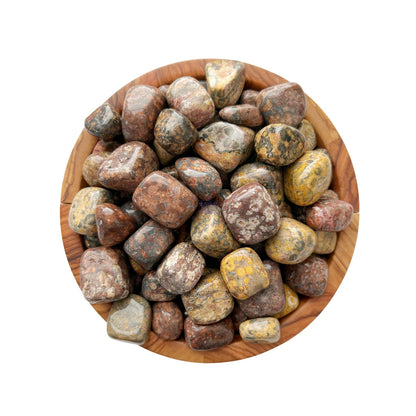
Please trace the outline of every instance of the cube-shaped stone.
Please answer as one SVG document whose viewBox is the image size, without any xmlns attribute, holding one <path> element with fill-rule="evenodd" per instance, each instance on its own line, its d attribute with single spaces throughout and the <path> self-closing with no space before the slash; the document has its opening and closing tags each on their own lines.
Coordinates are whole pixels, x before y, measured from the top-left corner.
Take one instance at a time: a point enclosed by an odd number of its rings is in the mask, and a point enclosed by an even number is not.
<svg viewBox="0 0 416 416">
<path fill-rule="evenodd" d="M 183 328 L 183 322 L 184 320 L 183 315 L 179 307 L 173 302 L 157 302 L 152 305 L 152 326 L 153 330 L 158 337 L 165 340 L 173 340 L 177 339 L 181 336 Z"/>
</svg>

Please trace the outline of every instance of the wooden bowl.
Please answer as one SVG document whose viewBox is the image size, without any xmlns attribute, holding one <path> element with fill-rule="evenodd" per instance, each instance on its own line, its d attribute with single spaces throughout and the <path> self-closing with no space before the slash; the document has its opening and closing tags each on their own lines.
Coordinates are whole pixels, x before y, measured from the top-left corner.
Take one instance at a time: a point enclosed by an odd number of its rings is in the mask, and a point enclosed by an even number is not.
<svg viewBox="0 0 416 416">
<path fill-rule="evenodd" d="M 300 297 L 300 305 L 295 311 L 280 320 L 281 328 L 281 337 L 279 343 L 269 344 L 250 344 L 243 342 L 237 334 L 232 344 L 216 350 L 201 352 L 191 350 L 186 344 L 183 338 L 176 341 L 165 341 L 159 338 L 152 332 L 149 341 L 142 347 L 159 354 L 180 360 L 196 362 L 226 362 L 251 357 L 271 349 L 287 341 L 300 332 L 316 318 L 328 303 L 338 288 L 343 279 L 350 262 L 356 242 L 359 219 L 359 201 L 357 183 L 352 163 L 343 141 L 329 119 L 313 100 L 308 97 L 308 106 L 305 118 L 311 122 L 317 134 L 318 146 L 326 148 L 330 154 L 334 165 L 334 176 L 331 188 L 338 193 L 340 199 L 351 203 L 354 208 L 353 220 L 348 228 L 338 234 L 338 240 L 335 252 L 329 258 L 329 281 L 325 292 L 322 296 L 314 298 Z M 75 279 L 79 283 L 79 268 L 80 258 L 84 250 L 82 237 L 71 230 L 68 225 L 68 214 L 71 203 L 76 193 L 87 185 L 82 177 L 82 166 L 85 159 L 91 152 L 98 139 L 83 129 L 72 151 L 65 172 L 62 188 L 60 210 L 61 230 L 66 255 Z M 205 79 L 205 65 L 211 59 L 201 59 L 176 63 L 159 68 L 137 78 L 116 92 L 108 101 L 121 113 L 124 98 L 127 91 L 133 85 L 146 84 L 158 87 L 172 82 L 179 77 L 187 75 L 200 79 Z M 281 77 L 261 68 L 246 63 L 246 79 L 245 88 L 260 90 L 266 87 L 287 81 Z M 91 305 L 106 320 L 111 304 Z"/>
</svg>

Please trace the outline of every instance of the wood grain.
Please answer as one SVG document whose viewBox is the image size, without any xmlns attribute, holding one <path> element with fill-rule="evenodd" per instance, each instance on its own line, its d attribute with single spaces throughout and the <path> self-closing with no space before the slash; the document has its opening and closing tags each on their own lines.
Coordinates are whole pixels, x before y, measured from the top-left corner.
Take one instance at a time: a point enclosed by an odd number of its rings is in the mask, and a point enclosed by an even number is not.
<svg viewBox="0 0 416 416">
<path fill-rule="evenodd" d="M 183 339 L 175 341 L 163 341 L 152 332 L 150 339 L 143 347 L 162 355 L 180 360 L 196 362 L 226 362 L 251 357 L 269 350 L 287 341 L 300 332 L 318 316 L 332 298 L 342 281 L 352 258 L 357 237 L 359 220 L 359 200 L 357 183 L 352 163 L 347 150 L 340 136 L 326 115 L 313 100 L 308 97 L 308 109 L 305 117 L 313 124 L 318 138 L 318 146 L 326 148 L 330 153 L 334 166 L 334 176 L 331 188 L 337 192 L 341 199 L 351 203 L 354 208 L 353 220 L 347 229 L 339 233 L 336 251 L 328 258 L 329 272 L 329 281 L 325 294 L 316 298 L 301 297 L 298 309 L 280 320 L 281 326 L 281 338 L 278 343 L 265 345 L 244 343 L 238 335 L 231 345 L 213 351 L 199 352 L 190 350 Z M 84 129 L 78 139 L 69 158 L 62 186 L 60 212 L 62 237 L 67 258 L 75 279 L 79 282 L 79 262 L 84 249 L 82 237 L 71 230 L 68 225 L 68 215 L 71 202 L 76 193 L 86 185 L 82 177 L 82 165 L 85 159 L 91 152 L 97 140 Z M 158 86 L 169 83 L 181 76 L 187 75 L 204 80 L 204 67 L 212 59 L 203 59 L 176 63 L 152 71 L 137 78 L 122 88 L 107 100 L 121 113 L 125 93 L 132 85 L 143 84 Z M 278 83 L 287 82 L 284 78 L 256 66 L 246 64 L 246 88 L 259 90 Z M 111 304 L 91 305 L 106 320 Z"/>
</svg>

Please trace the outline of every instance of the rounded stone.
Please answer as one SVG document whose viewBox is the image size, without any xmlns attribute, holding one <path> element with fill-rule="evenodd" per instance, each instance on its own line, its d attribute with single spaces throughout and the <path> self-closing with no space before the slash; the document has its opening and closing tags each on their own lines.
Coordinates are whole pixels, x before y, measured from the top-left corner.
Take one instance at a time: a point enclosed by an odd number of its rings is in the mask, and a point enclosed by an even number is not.
<svg viewBox="0 0 416 416">
<path fill-rule="evenodd" d="M 248 318 L 241 309 L 237 301 L 236 303 L 235 301 L 233 310 L 230 315 L 229 315 L 232 320 L 234 328 L 235 333 L 239 333 L 239 328 L 240 324 L 248 319 Z"/>
<path fill-rule="evenodd" d="M 150 301 L 161 302 L 170 301 L 174 299 L 176 295 L 169 292 L 161 285 L 160 286 L 159 280 L 156 275 L 156 271 L 150 271 L 144 275 L 142 282 L 141 289 L 141 293 L 143 297 Z"/>
<path fill-rule="evenodd" d="M 98 247 L 101 245 L 99 241 L 98 236 L 84 236 L 84 244 L 86 248 L 91 248 Z"/>
<path fill-rule="evenodd" d="M 245 104 L 256 105 L 256 100 L 259 93 L 258 91 L 250 89 L 246 89 L 248 90 L 243 90 L 243 91 L 240 97 L 239 101 L 241 104 Z"/>
<path fill-rule="evenodd" d="M 301 132 L 305 139 L 305 145 L 304 149 L 305 151 L 309 151 L 315 149 L 317 145 L 317 139 L 315 131 L 312 125 L 308 120 L 304 119 L 302 121 L 297 128 Z"/>
<path fill-rule="evenodd" d="M 285 294 L 285 306 L 283 310 L 274 316 L 277 319 L 284 318 L 282 317 L 286 316 L 298 308 L 299 304 L 299 298 L 296 292 L 287 285 L 288 284 L 283 283 L 284 290 Z"/>
<path fill-rule="evenodd" d="M 169 89 L 170 84 L 164 84 L 158 87 L 159 91 L 161 91 L 162 94 L 166 97 L 167 90 Z"/>
<path fill-rule="evenodd" d="M 276 318 L 272 317 L 262 317 L 245 321 L 240 324 L 239 331 L 241 337 L 243 341 L 253 343 L 264 344 L 271 343 L 275 343 L 279 341 L 280 337 L 280 326 L 279 322 Z"/>
<path fill-rule="evenodd" d="M 291 206 L 285 201 L 283 201 L 279 206 L 279 208 L 280 216 L 283 217 L 293 218 L 293 215 Z"/>
<path fill-rule="evenodd" d="M 89 116 L 85 119 L 85 129 L 91 134 L 105 141 L 110 141 L 117 136 L 121 135 L 121 119 L 120 114 L 107 102 L 102 105 Z"/>
<path fill-rule="evenodd" d="M 164 166 L 168 165 L 169 164 L 175 159 L 175 155 L 173 155 L 168 152 L 164 149 L 162 148 L 158 142 L 153 142 L 155 152 L 157 155 L 160 163 Z"/>
<path fill-rule="evenodd" d="M 337 233 L 329 231 L 315 231 L 316 238 L 316 242 L 315 247 L 313 252 L 316 254 L 330 254 L 335 250 L 337 241 Z"/>
<path fill-rule="evenodd" d="M 306 208 L 306 223 L 312 228 L 317 231 L 338 232 L 343 230 L 348 227 L 352 219 L 353 213 L 353 207 L 350 203 L 336 199 L 324 199 L 326 200 L 321 200 Z"/>
<path fill-rule="evenodd" d="M 231 191 L 228 189 L 221 189 L 214 199 L 214 204 L 221 208 L 226 198 L 230 195 L 231 195 Z"/>
<path fill-rule="evenodd" d="M 103 152 L 99 154 L 91 153 L 85 160 L 82 167 L 82 176 L 89 186 L 98 186 L 98 187 L 102 186 L 98 179 L 98 171 L 101 165 L 104 161 L 104 160 L 111 154 L 107 152 Z"/>
<path fill-rule="evenodd" d="M 139 210 L 132 201 L 127 201 L 129 202 L 124 203 L 121 207 L 127 215 L 134 219 L 138 227 L 141 227 L 145 222 L 149 220 L 148 216 Z"/>
<path fill-rule="evenodd" d="M 152 305 L 152 326 L 153 330 L 158 337 L 165 340 L 175 340 L 179 338 L 183 330 L 183 316 L 179 307 L 173 302 L 157 302 Z"/>
<path fill-rule="evenodd" d="M 118 141 L 105 141 L 101 139 L 99 140 L 98 140 L 93 149 L 92 154 L 104 154 L 106 155 L 111 153 L 122 144 Z"/>
<path fill-rule="evenodd" d="M 256 106 L 248 104 L 238 104 L 240 105 L 228 106 L 220 110 L 219 114 L 222 119 L 228 122 L 249 127 L 257 127 L 263 125 L 263 119 L 262 115 L 260 111 Z"/>
<path fill-rule="evenodd" d="M 174 164 L 169 166 L 164 167 L 166 168 L 161 169 L 161 171 L 174 177 L 175 179 L 180 180 L 178 172 Z"/>
</svg>

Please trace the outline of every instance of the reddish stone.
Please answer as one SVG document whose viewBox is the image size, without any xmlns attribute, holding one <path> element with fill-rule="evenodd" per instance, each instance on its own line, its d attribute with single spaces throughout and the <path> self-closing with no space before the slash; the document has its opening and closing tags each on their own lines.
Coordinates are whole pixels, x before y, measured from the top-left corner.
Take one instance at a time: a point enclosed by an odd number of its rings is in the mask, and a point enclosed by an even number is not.
<svg viewBox="0 0 416 416">
<path fill-rule="evenodd" d="M 180 338 L 183 328 L 183 316 L 179 307 L 173 302 L 158 302 L 152 305 L 152 326 L 153 330 L 158 337 L 165 340 L 174 340 Z"/>
<path fill-rule="evenodd" d="M 170 84 L 164 84 L 158 87 L 158 88 L 161 93 L 162 91 L 162 94 L 166 97 L 167 90 L 169 89 Z"/>
<path fill-rule="evenodd" d="M 327 231 L 338 232 L 344 230 L 351 222 L 353 214 L 353 207 L 350 203 L 336 199 L 330 199 L 324 198 L 324 200 L 321 199 L 312 205 L 306 208 L 306 223 L 315 230 L 320 231 Z"/>
<path fill-rule="evenodd" d="M 115 149 L 122 145 L 121 144 L 121 143 L 117 141 L 111 141 L 107 142 L 103 140 L 98 140 L 96 144 L 93 149 L 92 154 L 101 154 L 103 153 L 107 155 L 108 153 L 112 153 Z"/>
<path fill-rule="evenodd" d="M 100 138 L 105 141 L 110 141 L 117 136 L 121 134 L 121 121 L 120 114 L 107 102 L 102 105 L 89 116 L 87 118 L 85 121 L 85 129 L 91 134 Z"/>
<path fill-rule="evenodd" d="M 234 308 L 230 315 L 230 317 L 232 320 L 234 328 L 235 333 L 239 333 L 239 328 L 240 324 L 248 319 L 248 317 L 246 316 L 237 302 L 234 303 Z"/>
<path fill-rule="evenodd" d="M 251 127 L 255 127 L 259 126 L 263 124 L 263 117 L 260 111 L 256 106 L 248 104 L 241 104 L 239 105 L 229 106 L 224 108 L 220 110 L 219 114 L 221 118 L 231 123 Z"/>
<path fill-rule="evenodd" d="M 150 301 L 154 301 L 161 302 L 173 300 L 177 296 L 169 292 L 161 285 L 160 286 L 159 280 L 156 275 L 156 271 L 150 271 L 143 277 L 141 289 L 141 293 L 143 297 Z"/>
<path fill-rule="evenodd" d="M 255 90 L 247 89 L 248 90 L 244 90 L 241 95 L 239 101 L 241 104 L 245 104 L 256 105 L 256 99 L 259 93 L 259 92 Z"/>
</svg>

